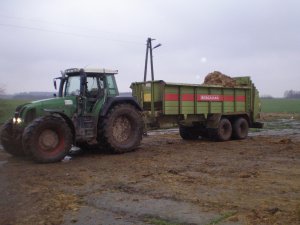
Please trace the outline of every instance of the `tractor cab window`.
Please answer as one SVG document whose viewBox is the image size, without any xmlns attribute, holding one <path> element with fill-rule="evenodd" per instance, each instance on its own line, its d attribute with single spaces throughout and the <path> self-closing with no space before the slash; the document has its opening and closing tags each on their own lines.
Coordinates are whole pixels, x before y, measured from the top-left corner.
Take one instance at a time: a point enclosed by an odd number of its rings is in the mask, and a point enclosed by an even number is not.
<svg viewBox="0 0 300 225">
<path fill-rule="evenodd" d="M 99 92 L 99 79 L 96 77 L 87 77 L 87 97 L 97 98 L 96 97 L 98 96 Z"/>
<path fill-rule="evenodd" d="M 86 92 L 87 97 L 90 98 L 98 98 L 103 96 L 104 94 L 104 89 L 105 85 L 104 84 L 103 77 L 89 77 L 88 75 L 87 79 Z"/>
<path fill-rule="evenodd" d="M 106 78 L 106 85 L 108 90 L 108 94 L 112 96 L 114 96 L 118 95 L 118 90 L 116 85 L 115 78 L 113 75 L 107 75 Z"/>
<path fill-rule="evenodd" d="M 65 96 L 76 96 L 80 95 L 80 76 L 69 76 L 66 82 L 65 92 Z"/>
</svg>

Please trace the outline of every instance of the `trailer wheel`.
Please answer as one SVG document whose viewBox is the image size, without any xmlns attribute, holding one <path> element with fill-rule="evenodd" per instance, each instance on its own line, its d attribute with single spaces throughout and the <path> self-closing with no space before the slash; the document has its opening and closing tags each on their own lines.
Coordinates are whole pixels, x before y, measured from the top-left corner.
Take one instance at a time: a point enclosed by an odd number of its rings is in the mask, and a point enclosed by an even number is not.
<svg viewBox="0 0 300 225">
<path fill-rule="evenodd" d="M 235 139 L 245 139 L 247 137 L 249 128 L 249 125 L 246 119 L 242 117 L 241 117 L 234 121 L 233 126 L 233 132 L 232 137 Z"/>
<path fill-rule="evenodd" d="M 180 124 L 179 129 L 180 137 L 181 135 L 182 139 L 187 140 L 195 140 L 199 138 L 199 136 L 198 132 L 197 132 L 192 128 L 194 127 L 188 127 L 181 125 Z"/>
<path fill-rule="evenodd" d="M 5 151 L 10 154 L 14 156 L 19 157 L 25 156 L 22 145 L 22 133 L 17 131 L 14 131 L 12 121 L 9 121 L 3 125 L 1 132 L 1 138 L 0 136 L 1 144 L 2 144 Z"/>
<path fill-rule="evenodd" d="M 113 107 L 104 118 L 100 118 L 100 125 L 98 135 L 98 141 L 100 145 L 103 149 L 107 149 L 113 153 L 123 153 L 132 151 L 138 147 L 142 138 L 143 130 L 143 123 L 141 115 L 139 111 L 133 106 L 129 104 L 120 104 Z"/>
<path fill-rule="evenodd" d="M 232 129 L 231 122 L 226 118 L 222 118 L 219 123 L 218 128 L 216 130 L 215 138 L 219 141 L 226 141 L 230 140 L 230 139 L 232 135 Z"/>
<path fill-rule="evenodd" d="M 46 116 L 35 119 L 30 125 L 25 128 L 23 135 L 23 147 L 27 149 L 27 151 L 31 153 L 34 160 L 38 162 L 44 163 L 48 163 L 60 161 L 67 155 L 71 148 L 72 144 L 72 134 L 70 129 L 66 123 L 62 118 L 54 116 Z"/>
</svg>

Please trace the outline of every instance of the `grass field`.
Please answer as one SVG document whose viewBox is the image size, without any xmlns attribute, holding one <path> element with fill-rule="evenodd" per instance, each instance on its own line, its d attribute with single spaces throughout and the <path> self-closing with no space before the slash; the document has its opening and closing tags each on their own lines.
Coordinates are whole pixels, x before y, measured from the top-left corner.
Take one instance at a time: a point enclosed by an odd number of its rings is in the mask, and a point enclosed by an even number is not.
<svg viewBox="0 0 300 225">
<path fill-rule="evenodd" d="M 261 99 L 262 105 L 262 112 L 267 113 L 300 113 L 300 99 Z M 2 124 L 10 118 L 12 117 L 15 110 L 17 106 L 25 103 L 29 101 L 25 100 L 6 100 L 0 99 L 0 124 Z"/>
<path fill-rule="evenodd" d="M 267 113 L 300 113 L 300 99 L 261 99 L 262 105 L 262 112 Z"/>
<path fill-rule="evenodd" d="M 0 99 L 0 124 L 2 124 L 8 120 L 8 119 L 12 117 L 14 113 L 17 106 L 25 103 L 29 101 L 23 100 L 8 100 Z"/>
</svg>

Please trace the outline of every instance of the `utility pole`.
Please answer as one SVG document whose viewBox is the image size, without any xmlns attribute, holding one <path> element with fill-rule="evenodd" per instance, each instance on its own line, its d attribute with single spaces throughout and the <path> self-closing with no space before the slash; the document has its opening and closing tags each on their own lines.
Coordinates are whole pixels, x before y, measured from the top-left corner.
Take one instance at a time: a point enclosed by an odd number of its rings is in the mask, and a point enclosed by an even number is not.
<svg viewBox="0 0 300 225">
<path fill-rule="evenodd" d="M 152 50 L 161 46 L 160 42 L 159 44 L 157 44 L 153 49 L 152 46 L 152 41 L 156 39 L 153 39 L 149 37 L 147 40 L 146 47 L 146 54 L 145 61 L 144 78 L 144 82 L 146 82 L 147 78 L 147 72 L 148 60 L 148 56 L 150 53 L 150 58 L 151 74 L 151 79 L 152 81 L 154 80 L 154 76 L 153 59 L 153 55 Z"/>
</svg>

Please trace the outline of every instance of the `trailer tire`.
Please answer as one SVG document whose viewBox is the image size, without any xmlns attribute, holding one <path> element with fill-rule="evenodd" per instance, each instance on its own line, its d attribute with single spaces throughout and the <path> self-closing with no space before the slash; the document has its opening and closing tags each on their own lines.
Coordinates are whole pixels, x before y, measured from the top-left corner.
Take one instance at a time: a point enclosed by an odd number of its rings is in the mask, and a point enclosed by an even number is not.
<svg viewBox="0 0 300 225">
<path fill-rule="evenodd" d="M 230 139 L 232 135 L 232 126 L 230 121 L 226 118 L 222 118 L 219 122 L 218 127 L 215 132 L 216 132 L 214 136 L 217 141 L 226 141 L 230 140 Z"/>
<path fill-rule="evenodd" d="M 179 125 L 179 129 L 180 137 L 181 135 L 182 139 L 187 140 L 197 140 L 199 138 L 199 134 L 195 131 L 193 127 L 188 127 L 181 125 Z"/>
<path fill-rule="evenodd" d="M 72 133 L 69 127 L 65 121 L 60 117 L 54 116 L 50 115 L 52 116 L 47 116 L 38 118 L 34 120 L 31 124 L 26 127 L 23 134 L 23 147 L 27 149 L 27 151 L 31 153 L 33 158 L 36 162 L 45 163 L 49 163 L 61 161 L 68 153 L 72 146 Z"/>
<path fill-rule="evenodd" d="M 142 138 L 143 130 L 143 122 L 142 117 L 140 111 L 130 104 L 119 104 L 110 109 L 105 117 L 101 117 L 100 125 L 98 135 L 98 140 L 99 144 L 104 150 L 108 150 L 112 153 L 116 153 L 118 154 L 132 151 L 136 149 L 140 144 Z"/>
<path fill-rule="evenodd" d="M 17 157 L 21 157 L 25 156 L 22 145 L 22 133 L 20 132 L 14 132 L 13 129 L 13 125 L 12 121 L 9 121 L 4 124 L 1 130 L 1 138 L 0 136 L 1 143 L 5 151 L 10 154 Z"/>
<path fill-rule="evenodd" d="M 249 125 L 246 119 L 242 117 L 239 117 L 238 119 L 234 121 L 233 126 L 233 130 L 232 137 L 235 139 L 245 139 L 248 135 Z"/>
</svg>

